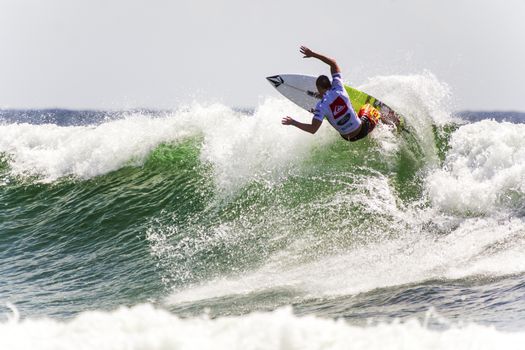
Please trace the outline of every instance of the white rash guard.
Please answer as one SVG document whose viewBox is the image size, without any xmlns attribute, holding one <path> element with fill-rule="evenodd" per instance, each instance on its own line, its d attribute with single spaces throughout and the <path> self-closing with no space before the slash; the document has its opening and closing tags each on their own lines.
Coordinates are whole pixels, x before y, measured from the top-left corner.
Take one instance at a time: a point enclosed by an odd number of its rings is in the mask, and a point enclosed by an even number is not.
<svg viewBox="0 0 525 350">
<path fill-rule="evenodd" d="M 314 118 L 322 122 L 325 116 L 330 124 L 342 135 L 346 135 L 358 129 L 361 125 L 361 121 L 356 114 L 351 104 L 350 98 L 344 87 L 340 73 L 336 73 L 332 75 L 332 88 L 326 92 L 321 100 L 317 104 L 314 113 Z"/>
</svg>

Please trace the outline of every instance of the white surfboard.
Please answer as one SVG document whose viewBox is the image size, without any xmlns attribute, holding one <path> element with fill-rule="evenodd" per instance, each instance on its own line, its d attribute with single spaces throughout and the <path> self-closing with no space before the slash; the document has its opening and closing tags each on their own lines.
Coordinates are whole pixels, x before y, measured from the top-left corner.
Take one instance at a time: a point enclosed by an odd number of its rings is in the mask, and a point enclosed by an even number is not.
<svg viewBox="0 0 525 350">
<path fill-rule="evenodd" d="M 281 94 L 302 108 L 312 113 L 321 97 L 317 92 L 316 83 L 317 77 L 305 75 L 291 74 L 283 74 L 272 76 L 266 78 Z M 349 95 L 353 107 L 356 112 L 360 110 L 362 106 L 368 103 L 372 105 L 380 111 L 381 115 L 381 120 L 383 123 L 392 124 L 398 127 L 404 124 L 403 117 L 385 104 L 374 97 L 367 94 L 352 87 L 344 85 Z"/>
<path fill-rule="evenodd" d="M 311 111 L 314 109 L 320 98 L 318 94 L 315 82 L 317 78 L 312 76 L 293 74 L 284 74 L 268 77 L 266 78 L 280 93 L 299 106 L 307 111 Z"/>
</svg>

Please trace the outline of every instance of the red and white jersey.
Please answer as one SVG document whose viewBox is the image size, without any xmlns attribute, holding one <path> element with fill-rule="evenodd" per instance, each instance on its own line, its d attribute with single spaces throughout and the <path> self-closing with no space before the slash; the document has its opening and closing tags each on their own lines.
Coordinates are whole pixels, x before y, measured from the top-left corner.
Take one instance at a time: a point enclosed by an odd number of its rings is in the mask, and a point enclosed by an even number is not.
<svg viewBox="0 0 525 350">
<path fill-rule="evenodd" d="M 358 129 L 361 125 L 361 121 L 358 117 L 353 108 L 349 97 L 344 87 L 340 73 L 336 73 L 332 75 L 332 88 L 326 92 L 322 98 L 317 104 L 314 113 L 314 118 L 321 121 L 326 118 L 333 127 L 342 135 L 346 135 Z"/>
</svg>

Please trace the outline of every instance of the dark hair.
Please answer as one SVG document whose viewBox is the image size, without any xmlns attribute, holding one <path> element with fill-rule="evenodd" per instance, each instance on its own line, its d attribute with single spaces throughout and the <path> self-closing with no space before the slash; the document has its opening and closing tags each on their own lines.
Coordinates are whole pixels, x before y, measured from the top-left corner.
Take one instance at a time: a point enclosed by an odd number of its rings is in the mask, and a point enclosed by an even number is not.
<svg viewBox="0 0 525 350">
<path fill-rule="evenodd" d="M 317 78 L 316 82 L 316 86 L 319 88 L 326 89 L 326 90 L 330 89 L 332 84 L 331 83 L 330 79 L 326 76 L 325 75 L 321 75 Z"/>
</svg>

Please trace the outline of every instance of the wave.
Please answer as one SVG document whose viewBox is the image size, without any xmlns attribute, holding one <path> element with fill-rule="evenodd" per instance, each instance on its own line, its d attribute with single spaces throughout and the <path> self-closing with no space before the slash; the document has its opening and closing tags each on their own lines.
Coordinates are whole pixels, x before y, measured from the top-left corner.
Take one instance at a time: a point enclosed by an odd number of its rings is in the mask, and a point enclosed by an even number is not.
<svg viewBox="0 0 525 350">
<path fill-rule="evenodd" d="M 505 122 L 497 122 L 493 120 L 485 120 L 476 123 L 462 126 L 452 135 L 449 145 L 449 150 L 443 167 L 427 177 L 426 181 L 430 197 L 434 205 L 445 211 L 476 215 L 490 213 L 500 210 L 513 209 L 519 214 L 523 215 L 523 201 L 525 197 L 525 189 L 523 179 L 525 175 L 525 141 L 522 136 L 525 131 L 525 125 Z"/>
<path fill-rule="evenodd" d="M 499 331 L 491 327 L 469 323 L 462 325 L 445 324 L 445 330 L 437 331 L 427 327 L 432 314 L 425 320 L 411 319 L 405 322 L 380 323 L 362 327 L 351 325 L 342 320 L 325 319 L 312 316 L 295 316 L 289 307 L 266 313 L 253 313 L 242 316 L 211 319 L 205 316 L 198 318 L 179 318 L 169 313 L 146 304 L 128 308 L 122 307 L 112 312 L 84 312 L 66 323 L 49 319 L 27 319 L 20 321 L 15 318 L 0 324 L 0 347 L 4 349 L 57 349 L 66 348 L 89 349 L 164 349 L 168 348 L 189 349 L 324 349 L 328 347 L 332 349 L 377 349 L 392 348 L 415 349 L 427 348 L 440 349 L 474 348 L 493 349 L 520 349 L 525 339 L 525 332 L 514 333 Z M 441 324 L 447 320 L 438 320 Z"/>
<path fill-rule="evenodd" d="M 85 111 L 71 116 L 62 110 L 58 116 L 60 123 L 41 123 L 55 121 L 50 111 L 27 113 L 17 112 L 0 125 L 0 151 L 8 161 L 11 174 L 19 176 L 35 176 L 44 182 L 52 182 L 64 177 L 72 176 L 81 179 L 88 179 L 114 171 L 126 166 L 141 166 L 154 149 L 162 144 L 175 143 L 191 136 L 202 136 L 201 160 L 213 164 L 215 180 L 220 187 L 239 186 L 259 178 L 265 179 L 269 173 L 277 178 L 309 156 L 312 150 L 334 142 L 338 138 L 328 126 L 324 125 L 315 137 L 280 125 L 280 120 L 284 113 L 292 114 L 304 119 L 309 119 L 310 115 L 284 99 L 267 98 L 252 114 L 236 110 L 219 104 L 209 105 L 196 104 L 171 112 L 162 112 L 155 116 L 150 112 L 132 111 L 120 114 L 102 112 L 97 120 L 96 113 Z M 446 88 L 430 73 L 422 76 L 388 77 L 377 77 L 362 87 L 384 97 L 402 113 L 406 115 L 415 129 L 420 143 L 433 139 L 431 125 L 438 121 L 443 124 L 444 118 L 440 104 L 446 96 Z M 376 133 L 374 138 L 384 150 L 394 151 L 399 141 L 384 127 Z M 88 125 L 78 126 L 70 125 L 64 114 L 73 121 L 86 120 Z M 435 153 L 431 150 L 426 154 L 431 156 Z M 420 87 L 426 85 L 428 91 Z"/>
<path fill-rule="evenodd" d="M 241 185 L 245 182 L 268 173 L 277 173 L 306 156 L 311 148 L 326 141 L 330 136 L 325 127 L 315 139 L 299 133 L 289 133 L 279 123 L 282 110 L 286 109 L 305 114 L 286 101 L 269 99 L 258 108 L 254 115 L 247 115 L 222 105 L 201 106 L 197 104 L 158 118 L 141 114 L 128 114 L 123 118 L 96 125 L 63 127 L 53 124 L 38 125 L 23 123 L 0 124 L 0 151 L 8 161 L 11 174 L 17 176 L 35 176 L 44 182 L 52 182 L 64 177 L 72 176 L 81 179 L 88 179 L 115 171 L 126 166 L 141 166 L 155 148 L 163 144 L 176 143 L 189 137 L 197 136 L 202 138 L 201 161 L 213 164 L 218 186 L 226 187 L 237 182 Z"/>
<path fill-rule="evenodd" d="M 314 136 L 280 125 L 284 112 L 306 121 L 311 116 L 283 99 L 266 98 L 254 111 L 240 111 L 219 104 L 191 106 L 155 115 L 134 111 L 103 122 L 89 122 L 85 125 L 30 124 L 21 120 L 0 124 L 0 170 L 2 177 L 0 197 L 6 204 L 6 211 L 0 213 L 0 228 L 6 232 L 4 243 L 14 264 L 5 272 L 13 280 L 33 259 L 19 252 L 33 251 L 49 275 L 55 266 L 69 266 L 64 273 L 72 282 L 100 280 L 117 285 L 113 296 L 95 284 L 81 296 L 87 302 L 107 297 L 100 305 L 118 305 L 134 289 L 133 302 L 142 302 L 159 293 L 169 306 L 240 295 L 279 291 L 284 295 L 273 306 L 314 299 L 358 294 L 377 289 L 436 280 L 466 279 L 481 276 L 496 277 L 524 273 L 525 244 L 520 234 L 525 228 L 522 214 L 524 163 L 525 144 L 520 139 L 522 125 L 491 121 L 468 123 L 454 118 L 448 109 L 450 90 L 431 74 L 373 78 L 360 88 L 381 98 L 407 118 L 410 132 L 399 135 L 384 125 L 373 132 L 370 138 L 354 144 L 345 143 L 327 124 Z M 34 277 L 24 289 L 26 297 L 43 285 L 55 291 L 61 282 Z M 83 264 L 86 252 L 90 267 Z M 72 250 L 77 261 L 70 262 Z M 70 295 L 79 299 L 78 290 Z"/>
<path fill-rule="evenodd" d="M 525 272 L 525 264 L 519 263 L 525 256 L 525 242 L 522 237 L 525 221 L 518 218 L 480 218 L 464 220 L 459 224 L 451 218 L 437 217 L 428 212 L 422 221 L 421 213 L 408 212 L 407 216 L 416 215 L 417 219 L 394 239 L 387 239 L 381 229 L 374 228 L 367 234 L 380 241 L 357 246 L 346 243 L 346 252 L 333 253 L 307 260 L 307 250 L 316 244 L 310 241 L 296 241 L 294 245 L 304 245 L 299 249 L 291 247 L 270 256 L 262 267 L 253 271 L 244 271 L 230 276 L 214 278 L 195 285 L 187 285 L 175 291 L 166 299 L 166 303 L 173 305 L 243 294 L 285 291 L 290 295 L 287 300 L 296 302 L 316 298 L 331 298 L 347 295 L 355 295 L 382 288 L 421 283 L 433 280 L 458 280 L 471 278 L 507 276 Z"/>
</svg>

